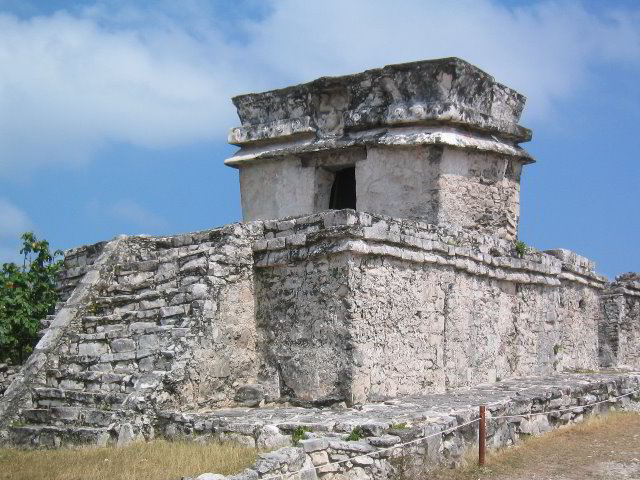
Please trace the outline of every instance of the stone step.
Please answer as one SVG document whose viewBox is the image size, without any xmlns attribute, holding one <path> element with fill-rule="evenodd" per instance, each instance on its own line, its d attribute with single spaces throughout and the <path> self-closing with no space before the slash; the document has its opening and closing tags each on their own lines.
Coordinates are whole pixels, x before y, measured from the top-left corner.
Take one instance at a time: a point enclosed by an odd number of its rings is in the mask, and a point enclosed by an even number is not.
<svg viewBox="0 0 640 480">
<path fill-rule="evenodd" d="M 49 369 L 46 374 L 47 382 L 47 386 L 51 388 L 60 388 L 66 390 L 72 390 L 94 392 L 98 391 L 107 392 L 124 392 L 128 393 L 133 390 L 134 385 L 139 375 L 132 370 L 128 373 L 95 371 L 82 371 L 80 372 Z"/>
<path fill-rule="evenodd" d="M 94 427 L 106 427 L 117 422 L 123 416 L 121 411 L 117 409 L 112 410 L 108 409 L 104 410 L 79 407 L 53 407 L 49 408 L 45 408 L 27 409 L 22 412 L 22 417 L 28 425 L 40 425 L 59 426 L 70 425 Z"/>
<path fill-rule="evenodd" d="M 69 406 L 77 406 L 88 405 L 86 406 L 99 405 L 108 408 L 115 405 L 119 405 L 123 403 L 127 397 L 127 393 L 111 392 L 90 392 L 70 390 L 59 388 L 37 387 L 32 390 L 35 403 L 38 407 Z"/>
<path fill-rule="evenodd" d="M 138 304 L 138 302 L 153 302 L 161 297 L 161 292 L 157 292 L 153 290 L 150 290 L 141 295 L 137 294 L 113 294 L 106 296 L 94 297 L 92 305 L 99 309 L 100 308 L 107 309 L 132 304 Z"/>
<path fill-rule="evenodd" d="M 145 348 L 128 351 L 112 353 L 102 353 L 95 355 L 60 355 L 60 365 L 67 365 L 71 364 L 84 366 L 86 368 L 100 364 L 110 364 L 113 362 L 127 362 L 142 359 L 151 356 L 167 355 L 172 357 L 172 352 L 166 352 L 158 348 Z"/>
<path fill-rule="evenodd" d="M 51 378 L 59 381 L 64 380 L 70 380 L 78 382 L 88 382 L 106 384 L 114 383 L 125 384 L 132 384 L 135 380 L 135 372 L 130 370 L 131 373 L 110 372 L 102 371 L 83 371 L 79 372 L 69 371 L 65 371 L 57 369 L 48 369 L 46 373 L 48 379 Z"/>
<path fill-rule="evenodd" d="M 35 448 L 56 448 L 64 446 L 78 446 L 85 445 L 106 446 L 115 444 L 117 437 L 116 433 L 106 427 L 97 428 L 87 427 L 63 426 L 44 426 L 29 425 L 25 426 L 14 426 L 10 427 L 10 440 L 12 444 L 19 446 Z"/>
<path fill-rule="evenodd" d="M 86 333 L 91 333 L 90 330 L 96 327 L 107 327 L 106 330 L 109 330 L 125 328 L 128 323 L 124 318 L 124 314 L 121 313 L 117 314 L 97 314 L 85 315 L 82 319 L 82 330 Z"/>
<path fill-rule="evenodd" d="M 105 325 L 109 325 L 122 323 L 122 315 L 118 314 L 91 314 L 85 315 L 82 319 L 82 324 Z"/>
</svg>

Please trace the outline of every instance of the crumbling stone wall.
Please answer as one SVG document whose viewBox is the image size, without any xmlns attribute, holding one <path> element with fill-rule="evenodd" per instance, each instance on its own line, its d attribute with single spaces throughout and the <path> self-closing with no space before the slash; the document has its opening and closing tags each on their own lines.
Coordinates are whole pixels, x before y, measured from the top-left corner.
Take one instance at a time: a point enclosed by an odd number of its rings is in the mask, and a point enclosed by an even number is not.
<svg viewBox="0 0 640 480">
<path fill-rule="evenodd" d="M 256 322 L 259 334 L 263 364 L 261 381 L 267 388 L 268 397 L 272 399 L 291 398 L 303 403 L 334 403 L 345 399 L 344 393 L 349 390 L 352 359 L 351 320 L 347 305 L 354 300 L 349 298 L 348 277 L 350 256 L 346 253 L 289 266 L 259 271 L 256 292 L 257 303 Z"/>
<path fill-rule="evenodd" d="M 338 211 L 265 224 L 266 240 L 255 243 L 257 274 L 257 320 L 264 343 L 264 370 L 273 372 L 282 395 L 304 401 L 314 398 L 323 401 L 342 399 L 355 402 L 478 384 L 520 375 L 543 374 L 564 369 L 597 369 L 598 296 L 605 279 L 592 272 L 587 260 L 565 251 L 553 251 L 554 255 L 534 252 L 518 259 L 511 242 L 417 222 L 346 211 Z"/>
<path fill-rule="evenodd" d="M 599 368 L 598 345 L 612 320 L 600 313 L 600 296 L 606 284 L 588 260 L 565 250 L 517 252 L 513 243 L 499 237 L 474 234 L 465 229 L 344 210 L 274 221 L 255 222 L 171 237 L 124 237 L 105 244 L 95 264 L 87 263 L 84 277 L 62 276 L 79 285 L 52 322 L 27 369 L 36 372 L 13 397 L 23 410 L 9 409 L 30 425 L 13 428 L 15 444 L 58 445 L 65 434 L 101 445 L 152 434 L 152 420 L 159 410 L 176 411 L 239 405 L 256 407 L 271 402 L 290 402 L 303 405 L 353 404 L 499 381 L 512 377 Z M 617 336 L 615 366 L 637 354 L 637 332 L 627 329 L 633 335 Z M 79 250 L 68 258 L 71 263 L 81 263 Z M 629 297 L 627 289 L 611 302 Z M 60 422 L 74 422 L 74 428 L 60 426 Z"/>
<path fill-rule="evenodd" d="M 600 360 L 603 366 L 621 366 L 634 369 L 640 369 L 640 274 L 634 273 L 629 273 L 617 277 L 615 282 L 609 285 L 603 294 L 601 307 L 603 319 L 599 330 L 600 350 Z"/>
<path fill-rule="evenodd" d="M 150 436 L 148 417 L 155 408 L 193 409 L 202 406 L 221 406 L 233 403 L 238 389 L 245 383 L 254 383 L 257 373 L 252 244 L 255 236 L 261 234 L 260 225 L 235 225 L 213 230 L 170 237 L 124 237 L 105 244 L 99 268 L 90 268 L 81 281 L 84 286 L 80 298 L 76 290 L 56 317 L 36 348 L 39 358 L 37 365 L 27 364 L 21 378 L 28 390 L 13 393 L 10 405 L 0 405 L 7 415 L 14 415 L 18 406 L 20 421 L 30 425 L 11 429 L 13 443 L 56 447 L 63 442 L 108 444 L 116 441 L 120 444 L 140 435 Z M 74 269 L 78 257 L 73 251 L 69 258 Z"/>
</svg>

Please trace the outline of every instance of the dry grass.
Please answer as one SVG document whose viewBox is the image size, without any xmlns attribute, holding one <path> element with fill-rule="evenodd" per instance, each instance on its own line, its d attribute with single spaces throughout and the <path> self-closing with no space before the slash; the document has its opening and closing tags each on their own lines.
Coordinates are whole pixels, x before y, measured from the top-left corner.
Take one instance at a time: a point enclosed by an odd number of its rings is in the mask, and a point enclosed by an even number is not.
<svg viewBox="0 0 640 480">
<path fill-rule="evenodd" d="M 538 437 L 532 437 L 516 446 L 489 453 L 485 468 L 477 467 L 477 452 L 469 452 L 465 466 L 458 469 L 442 469 L 428 475 L 429 480 L 456 480 L 499 479 L 503 480 L 538 479 L 559 479 L 610 478 L 602 475 L 600 470 L 603 464 L 630 465 L 634 472 L 640 461 L 640 413 L 613 412 L 608 414 L 591 417 L 583 423 L 563 427 Z"/>
<path fill-rule="evenodd" d="M 189 475 L 196 475 L 206 472 L 228 474 L 240 472 L 254 462 L 257 450 L 230 444 L 210 443 L 206 444 L 175 442 L 157 440 L 149 443 L 137 443 L 125 448 L 96 448 L 66 449 L 43 451 L 8 449 L 0 449 L 0 479 L 23 480 L 86 480 L 173 480 Z"/>
</svg>

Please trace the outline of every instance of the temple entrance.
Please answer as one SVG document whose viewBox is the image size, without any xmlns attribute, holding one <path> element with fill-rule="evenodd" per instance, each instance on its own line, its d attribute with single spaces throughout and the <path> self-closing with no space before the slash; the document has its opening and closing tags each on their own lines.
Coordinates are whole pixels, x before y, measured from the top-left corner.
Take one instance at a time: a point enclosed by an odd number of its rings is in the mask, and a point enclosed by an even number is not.
<svg viewBox="0 0 640 480">
<path fill-rule="evenodd" d="M 332 209 L 356 209 L 356 186 L 355 167 L 348 167 L 335 172 L 335 178 L 332 185 L 329 208 Z"/>
</svg>

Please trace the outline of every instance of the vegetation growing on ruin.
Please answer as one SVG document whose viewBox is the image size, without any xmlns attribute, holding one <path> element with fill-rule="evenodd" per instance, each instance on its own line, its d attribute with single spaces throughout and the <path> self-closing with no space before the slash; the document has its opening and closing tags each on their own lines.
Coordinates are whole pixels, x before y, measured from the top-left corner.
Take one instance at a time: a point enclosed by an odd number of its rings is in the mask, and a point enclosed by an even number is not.
<svg viewBox="0 0 640 480">
<path fill-rule="evenodd" d="M 293 445 L 298 445 L 300 441 L 304 439 L 307 432 L 311 432 L 311 429 L 307 427 L 303 426 L 298 426 L 293 430 L 292 435 L 292 439 Z"/>
<path fill-rule="evenodd" d="M 12 262 L 3 264 L 0 273 L 0 351 L 2 355 L 1 361 L 8 360 L 13 363 L 22 363 L 28 356 L 37 342 L 40 320 L 53 313 L 57 299 L 55 288 L 55 277 L 62 264 L 62 252 L 58 250 L 52 253 L 46 240 L 40 240 L 31 232 L 26 232 L 21 236 L 23 244 L 20 252 L 24 257 L 22 267 Z"/>
<path fill-rule="evenodd" d="M 361 426 L 356 426 L 350 433 L 348 437 L 345 439 L 348 441 L 358 441 L 362 439 L 365 435 L 364 431 Z"/>
</svg>

